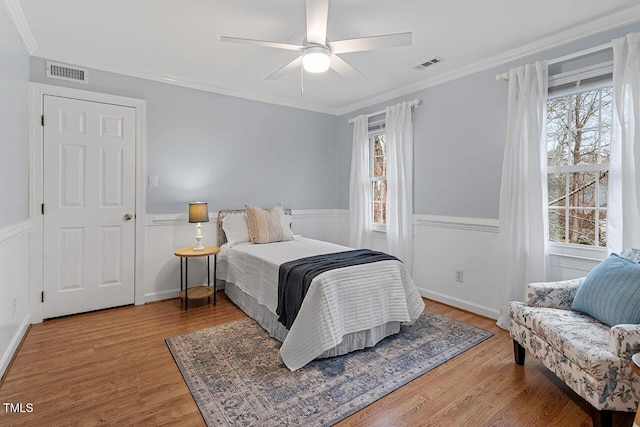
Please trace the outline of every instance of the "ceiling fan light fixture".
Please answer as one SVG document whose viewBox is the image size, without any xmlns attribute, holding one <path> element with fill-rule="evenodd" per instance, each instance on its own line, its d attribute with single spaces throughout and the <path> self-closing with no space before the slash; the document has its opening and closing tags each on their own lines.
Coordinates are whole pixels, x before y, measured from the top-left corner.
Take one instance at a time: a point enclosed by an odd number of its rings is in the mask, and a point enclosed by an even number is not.
<svg viewBox="0 0 640 427">
<path fill-rule="evenodd" d="M 330 56 L 329 51 L 325 48 L 320 46 L 316 46 L 305 49 L 302 56 L 302 59 L 304 70 L 310 73 L 321 73 L 327 71 L 330 66 Z"/>
</svg>

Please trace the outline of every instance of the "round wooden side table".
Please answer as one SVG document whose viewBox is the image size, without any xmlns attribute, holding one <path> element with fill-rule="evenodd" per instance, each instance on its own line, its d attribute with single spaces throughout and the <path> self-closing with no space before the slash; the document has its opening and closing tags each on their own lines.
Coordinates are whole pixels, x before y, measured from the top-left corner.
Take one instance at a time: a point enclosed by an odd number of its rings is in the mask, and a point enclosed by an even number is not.
<svg viewBox="0 0 640 427">
<path fill-rule="evenodd" d="M 203 250 L 194 250 L 193 247 L 186 247 L 175 250 L 174 255 L 180 257 L 180 292 L 179 296 L 184 300 L 184 307 L 186 312 L 188 309 L 188 303 L 189 299 L 197 299 L 208 298 L 210 303 L 210 297 L 213 296 L 213 304 L 216 305 L 216 283 L 217 285 L 216 273 L 217 255 L 220 251 L 220 248 L 216 246 L 205 246 Z M 189 291 L 188 282 L 188 262 L 189 258 L 202 257 L 207 257 L 207 284 L 192 287 Z M 214 269 L 213 290 L 211 286 L 210 269 L 210 256 L 214 254 Z M 184 261 L 184 275 L 183 272 L 183 259 Z"/>
</svg>

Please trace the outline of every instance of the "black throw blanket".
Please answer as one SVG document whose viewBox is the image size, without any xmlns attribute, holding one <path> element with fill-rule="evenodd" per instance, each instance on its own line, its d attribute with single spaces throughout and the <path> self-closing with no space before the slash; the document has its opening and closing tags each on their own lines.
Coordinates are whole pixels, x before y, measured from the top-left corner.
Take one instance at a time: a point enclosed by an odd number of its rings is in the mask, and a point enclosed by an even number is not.
<svg viewBox="0 0 640 427">
<path fill-rule="evenodd" d="M 320 274 L 333 269 L 388 260 L 397 260 L 397 258 L 382 252 L 361 249 L 320 255 L 298 259 L 281 264 L 279 268 L 278 291 L 278 304 L 277 311 L 279 323 L 290 329 L 299 311 L 305 296 L 313 279 Z"/>
</svg>

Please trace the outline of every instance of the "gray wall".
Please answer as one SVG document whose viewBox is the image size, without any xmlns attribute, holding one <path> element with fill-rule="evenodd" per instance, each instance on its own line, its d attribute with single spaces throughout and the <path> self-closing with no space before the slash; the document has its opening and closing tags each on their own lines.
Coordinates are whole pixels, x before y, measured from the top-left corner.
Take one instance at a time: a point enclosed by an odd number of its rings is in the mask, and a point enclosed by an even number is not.
<svg viewBox="0 0 640 427">
<path fill-rule="evenodd" d="M 189 201 L 200 200 L 208 202 L 210 211 L 241 207 L 248 203 L 266 207 L 278 202 L 288 207 L 300 209 L 336 208 L 337 166 L 334 158 L 336 145 L 336 120 L 335 116 L 233 97 L 91 69 L 88 73 L 89 85 L 46 78 L 46 62 L 43 58 L 31 57 L 31 81 L 142 99 L 147 102 L 147 175 L 157 175 L 160 179 L 158 188 L 147 188 L 147 213 L 186 213 Z"/>
<path fill-rule="evenodd" d="M 349 175 L 353 127 L 346 121 L 360 114 L 378 111 L 403 100 L 421 99 L 423 104 L 415 110 L 414 149 L 414 213 L 449 216 L 480 218 L 498 218 L 500 186 L 506 130 L 507 106 L 507 81 L 495 81 L 495 75 L 506 71 L 510 68 L 543 59 L 551 59 L 605 43 L 632 32 L 640 31 L 640 23 L 595 35 L 488 70 L 479 72 L 389 101 L 346 114 L 338 118 L 339 162 L 338 193 L 338 207 L 348 209 Z"/>
<path fill-rule="evenodd" d="M 4 7 L 0 6 L 0 135 L 0 212 L 0 228 L 27 220 L 28 216 L 28 130 L 29 90 L 28 86 L 29 74 L 29 56 L 10 20 Z"/>
<path fill-rule="evenodd" d="M 419 98 L 423 103 L 415 112 L 415 138 L 414 213 L 423 214 L 497 219 L 507 112 L 507 82 L 495 80 L 495 75 L 516 66 L 542 59 L 550 59 L 597 45 L 640 29 L 640 23 L 594 35 L 488 70 L 480 72 L 338 117 L 211 93 L 95 70 L 89 70 L 89 85 L 62 82 L 45 78 L 45 60 L 35 57 L 31 59 L 31 81 L 67 86 L 147 100 L 148 120 L 147 175 L 159 175 L 159 188 L 147 188 L 147 209 L 149 213 L 175 213 L 185 211 L 188 200 L 202 199 L 209 202 L 211 210 L 240 206 L 249 203 L 266 206 L 276 202 L 298 209 L 331 208 L 348 208 L 352 128 L 347 120 L 357 115 L 380 110 L 401 100 Z"/>
</svg>

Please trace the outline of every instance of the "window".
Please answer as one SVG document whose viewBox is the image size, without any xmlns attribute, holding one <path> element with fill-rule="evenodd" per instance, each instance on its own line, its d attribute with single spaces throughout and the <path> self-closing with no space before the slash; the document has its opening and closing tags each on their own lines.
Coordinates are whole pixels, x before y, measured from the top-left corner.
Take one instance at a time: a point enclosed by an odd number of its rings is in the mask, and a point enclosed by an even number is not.
<svg viewBox="0 0 640 427">
<path fill-rule="evenodd" d="M 612 119 L 612 106 L 613 92 L 610 82 L 600 86 L 586 90 L 574 89 L 572 93 L 556 96 L 550 96 L 547 103 L 547 165 L 549 224 L 549 238 L 551 242 L 599 247 L 606 247 L 607 234 L 607 207 L 609 162 Z"/>
<path fill-rule="evenodd" d="M 369 127 L 370 163 L 370 173 L 372 197 L 371 197 L 373 205 L 372 210 L 373 214 L 372 221 L 375 229 L 384 230 L 386 225 L 386 203 L 387 197 L 386 162 L 386 150 L 385 141 L 384 124 L 379 124 Z"/>
</svg>

